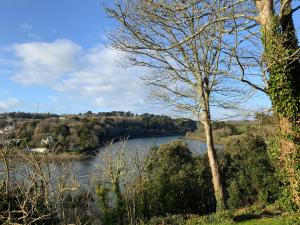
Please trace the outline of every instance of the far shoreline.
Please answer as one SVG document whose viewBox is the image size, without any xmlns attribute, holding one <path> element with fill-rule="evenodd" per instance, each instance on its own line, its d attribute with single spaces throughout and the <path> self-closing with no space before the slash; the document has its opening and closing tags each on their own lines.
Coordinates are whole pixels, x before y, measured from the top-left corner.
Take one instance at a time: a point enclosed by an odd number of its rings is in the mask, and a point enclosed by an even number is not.
<svg viewBox="0 0 300 225">
<path fill-rule="evenodd" d="M 156 135 L 141 137 L 131 137 L 133 138 L 127 137 L 123 138 L 113 139 L 97 147 L 86 153 L 85 152 L 79 153 L 75 153 L 71 151 L 67 151 L 65 150 L 61 152 L 56 152 L 60 150 L 56 149 L 51 152 L 43 153 L 37 153 L 33 152 L 31 153 L 36 154 L 40 156 L 51 156 L 47 158 L 50 160 L 61 162 L 66 161 L 81 161 L 90 160 L 94 158 L 101 150 L 108 146 L 112 143 L 117 143 L 122 141 L 140 139 L 150 139 L 154 138 L 171 137 L 177 137 L 180 139 L 187 139 L 185 135 L 186 134 L 175 133 L 177 134 L 161 135 Z"/>
</svg>

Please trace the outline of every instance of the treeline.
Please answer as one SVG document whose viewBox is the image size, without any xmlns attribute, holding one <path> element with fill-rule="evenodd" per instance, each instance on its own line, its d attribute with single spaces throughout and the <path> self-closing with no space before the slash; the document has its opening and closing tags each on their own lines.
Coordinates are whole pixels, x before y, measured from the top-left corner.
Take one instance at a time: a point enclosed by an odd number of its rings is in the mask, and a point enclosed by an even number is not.
<svg viewBox="0 0 300 225">
<path fill-rule="evenodd" d="M 274 115 L 267 113 L 263 113 L 257 112 L 254 116 L 253 120 L 229 121 L 211 121 L 212 126 L 213 134 L 214 141 L 218 143 L 225 143 L 229 137 L 233 137 L 235 136 L 244 134 L 246 132 L 254 133 L 257 132 L 257 128 L 259 127 L 261 131 L 259 131 L 265 135 L 274 135 L 275 122 Z M 187 138 L 198 140 L 206 140 L 205 134 L 205 130 L 203 125 L 201 122 L 197 122 L 197 129 L 193 132 L 189 132 L 186 134 Z"/>
<path fill-rule="evenodd" d="M 53 113 L 39 113 L 21 112 L 8 112 L 4 113 L 0 113 L 0 118 L 4 118 L 25 119 L 40 119 L 54 117 L 59 117 L 70 116 L 70 114 L 65 115 L 63 114 L 61 115 Z M 133 113 L 130 111 L 125 112 L 123 111 L 99 112 L 95 113 L 91 112 L 93 111 L 88 111 L 85 113 L 80 113 L 76 116 L 86 116 L 90 115 L 99 116 L 113 116 L 132 117 L 142 116 L 145 117 L 154 117 L 158 115 L 147 113 L 141 114 L 141 115 Z M 77 114 L 73 114 L 74 117 Z"/>
<path fill-rule="evenodd" d="M 112 112 L 113 116 L 111 114 L 101 115 L 91 113 L 87 113 L 83 115 L 57 116 L 39 119 L 20 120 L 13 138 L 20 140 L 20 144 L 22 148 L 29 147 L 47 147 L 57 152 L 68 151 L 75 153 L 93 153 L 100 146 L 112 140 L 116 141 L 122 138 L 130 138 L 177 135 L 183 135 L 196 129 L 196 125 L 195 121 L 188 119 L 173 119 L 167 116 L 155 115 L 151 114 L 135 115 L 127 113 L 121 114 Z M 46 144 L 40 142 L 48 137 L 54 140 Z"/>
<path fill-rule="evenodd" d="M 48 113 L 37 113 L 19 112 L 9 112 L 5 113 L 0 113 L 0 118 L 4 118 L 19 119 L 33 119 L 31 118 L 40 119 L 52 117 L 59 117 L 59 115 L 58 114 Z"/>
</svg>

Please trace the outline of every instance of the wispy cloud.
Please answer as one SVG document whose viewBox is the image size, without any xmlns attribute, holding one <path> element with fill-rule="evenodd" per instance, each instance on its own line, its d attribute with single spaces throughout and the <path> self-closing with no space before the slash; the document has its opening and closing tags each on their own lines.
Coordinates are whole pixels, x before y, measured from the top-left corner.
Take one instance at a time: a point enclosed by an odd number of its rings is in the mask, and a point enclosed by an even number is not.
<svg viewBox="0 0 300 225">
<path fill-rule="evenodd" d="M 19 26 L 20 30 L 26 33 L 28 38 L 30 39 L 28 40 L 41 41 L 42 39 L 42 37 L 33 31 L 34 29 L 33 30 L 33 25 L 29 23 L 23 23 L 19 24 Z"/>
<path fill-rule="evenodd" d="M 32 29 L 32 25 L 28 23 L 21 23 L 19 26 L 20 29 L 26 31 L 31 31 Z"/>
</svg>

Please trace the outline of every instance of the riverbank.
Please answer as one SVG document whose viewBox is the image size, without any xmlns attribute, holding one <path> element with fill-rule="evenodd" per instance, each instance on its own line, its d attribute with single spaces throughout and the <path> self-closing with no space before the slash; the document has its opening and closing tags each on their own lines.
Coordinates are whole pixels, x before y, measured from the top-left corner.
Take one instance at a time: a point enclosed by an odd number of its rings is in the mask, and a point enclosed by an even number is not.
<svg viewBox="0 0 300 225">
<path fill-rule="evenodd" d="M 149 140 L 154 139 L 168 137 L 172 137 L 177 138 L 175 137 L 185 138 L 185 134 L 181 133 L 170 133 L 172 134 L 158 135 L 148 135 L 141 137 L 137 136 L 131 137 L 130 136 L 124 137 L 113 138 L 105 143 L 100 144 L 96 147 L 83 148 L 79 147 L 71 149 L 51 149 L 47 152 L 48 156 L 50 154 L 52 159 L 55 160 L 61 161 L 76 160 L 88 160 L 93 158 L 103 149 L 115 143 L 117 143 L 123 141 L 127 142 L 128 140 L 149 139 Z M 46 153 L 38 153 L 42 155 Z"/>
<path fill-rule="evenodd" d="M 112 146 L 112 148 L 116 148 L 120 142 L 125 141 L 126 151 L 132 151 L 137 149 L 141 152 L 148 151 L 151 147 L 160 145 L 175 139 L 179 139 L 185 141 L 194 153 L 199 154 L 206 152 L 206 140 L 192 139 L 188 138 L 183 134 L 178 135 L 177 133 L 173 135 L 155 136 L 149 136 L 141 138 L 137 137 L 129 137 L 121 139 L 116 140 L 112 140 L 102 145 L 95 149 L 94 154 L 85 154 L 84 152 L 80 154 L 71 151 L 67 151 L 60 153 L 52 153 L 52 158 L 59 161 L 78 161 L 93 160 L 96 156 L 104 151 L 110 146 Z M 218 146 L 224 144 L 220 143 L 214 143 Z"/>
<path fill-rule="evenodd" d="M 200 135 L 192 133 L 190 134 L 186 134 L 185 137 L 186 139 L 195 141 L 199 141 L 207 143 L 206 142 L 206 137 L 205 139 L 204 134 L 202 135 Z M 221 138 L 219 137 L 215 137 L 214 135 L 213 139 L 214 137 L 214 143 L 218 145 L 223 145 L 228 139 L 228 137 Z"/>
<path fill-rule="evenodd" d="M 244 137 L 246 135 L 243 133 L 239 134 L 237 134 L 224 137 L 218 137 L 214 136 L 214 144 L 216 145 L 223 146 L 227 144 L 225 143 L 229 143 L 237 139 Z M 203 136 L 191 135 L 187 135 L 186 134 L 185 139 L 194 141 L 198 141 L 206 143 L 206 138 L 201 137 Z"/>
</svg>

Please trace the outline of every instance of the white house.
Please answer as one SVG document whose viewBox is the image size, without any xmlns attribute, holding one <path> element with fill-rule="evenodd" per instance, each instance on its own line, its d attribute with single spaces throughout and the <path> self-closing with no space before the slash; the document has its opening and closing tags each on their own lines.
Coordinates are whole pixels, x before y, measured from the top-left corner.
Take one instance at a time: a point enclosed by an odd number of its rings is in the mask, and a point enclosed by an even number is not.
<svg viewBox="0 0 300 225">
<path fill-rule="evenodd" d="M 31 148 L 33 149 L 29 149 L 29 151 L 41 153 L 44 153 L 48 151 L 47 148 Z"/>
<path fill-rule="evenodd" d="M 55 141 L 54 140 L 52 136 L 48 136 L 48 137 L 42 139 L 41 141 L 41 145 L 46 145 L 51 144 Z"/>
</svg>

